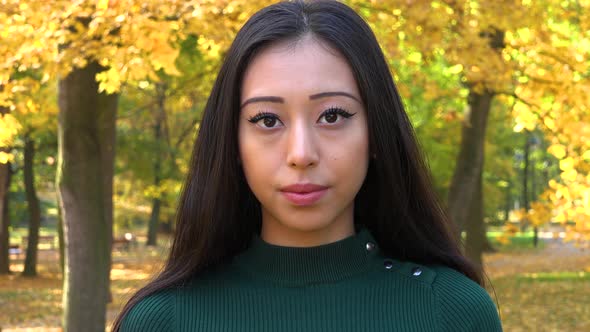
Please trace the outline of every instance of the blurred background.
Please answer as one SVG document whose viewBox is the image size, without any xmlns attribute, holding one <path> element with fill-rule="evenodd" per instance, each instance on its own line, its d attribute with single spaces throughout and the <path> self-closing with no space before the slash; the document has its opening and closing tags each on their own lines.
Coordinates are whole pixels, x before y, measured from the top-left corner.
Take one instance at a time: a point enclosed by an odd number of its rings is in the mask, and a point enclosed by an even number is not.
<svg viewBox="0 0 590 332">
<path fill-rule="evenodd" d="M 170 244 L 176 205 L 205 103 L 223 57 L 238 29 L 251 14 L 273 1 L 243 0 L 92 0 L 64 1 L 0 0 L 0 308 L 0 331 L 104 331 L 129 297 L 160 269 Z M 461 232 L 467 255 L 484 269 L 490 283 L 487 288 L 498 305 L 505 331 L 590 331 L 590 322 L 590 92 L 590 0 L 440 0 L 344 1 L 366 19 L 379 39 L 431 169 L 437 191 Z"/>
</svg>

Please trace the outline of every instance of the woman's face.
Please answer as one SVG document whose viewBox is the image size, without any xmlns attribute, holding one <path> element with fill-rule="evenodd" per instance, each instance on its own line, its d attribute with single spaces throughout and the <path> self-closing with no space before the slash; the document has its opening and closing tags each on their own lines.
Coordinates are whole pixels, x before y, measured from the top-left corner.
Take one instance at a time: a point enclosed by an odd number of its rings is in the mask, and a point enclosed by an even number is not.
<svg viewBox="0 0 590 332">
<path fill-rule="evenodd" d="M 239 132 L 239 148 L 242 165 L 248 184 L 262 206 L 262 238 L 268 242 L 280 245 L 309 246 L 337 241 L 354 233 L 353 222 L 354 199 L 366 176 L 369 161 L 367 116 L 351 69 L 345 59 L 325 44 L 307 37 L 296 43 L 280 43 L 264 49 L 256 55 L 245 72 L 241 93 Z"/>
</svg>

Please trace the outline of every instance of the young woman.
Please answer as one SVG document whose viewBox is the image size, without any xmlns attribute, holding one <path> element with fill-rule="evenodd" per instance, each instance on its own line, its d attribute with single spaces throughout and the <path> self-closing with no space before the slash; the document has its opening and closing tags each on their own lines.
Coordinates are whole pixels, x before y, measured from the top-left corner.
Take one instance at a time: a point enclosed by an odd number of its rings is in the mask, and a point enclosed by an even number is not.
<svg viewBox="0 0 590 332">
<path fill-rule="evenodd" d="M 449 227 L 449 219 L 436 198 L 409 121 L 389 71 L 388 65 L 370 28 L 354 11 L 337 1 L 296 1 L 274 4 L 255 14 L 241 29 L 228 52 L 209 99 L 194 148 L 190 171 L 178 207 L 176 233 L 168 261 L 160 275 L 133 296 L 113 325 L 115 331 L 473 331 L 502 331 L 495 305 L 482 287 L 482 278 L 461 253 Z"/>
</svg>

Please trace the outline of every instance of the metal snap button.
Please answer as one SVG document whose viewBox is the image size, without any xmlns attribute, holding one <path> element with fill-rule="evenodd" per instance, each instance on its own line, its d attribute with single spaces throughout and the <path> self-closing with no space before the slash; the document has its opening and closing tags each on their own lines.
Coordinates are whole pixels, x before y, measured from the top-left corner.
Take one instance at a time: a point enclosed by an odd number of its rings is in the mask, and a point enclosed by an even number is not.
<svg viewBox="0 0 590 332">
<path fill-rule="evenodd" d="M 375 248 L 375 244 L 371 242 L 367 242 L 366 245 L 366 249 L 367 251 L 371 251 Z"/>
<path fill-rule="evenodd" d="M 387 269 L 391 269 L 393 266 L 393 261 L 389 260 L 385 260 L 384 263 L 384 267 Z"/>
<path fill-rule="evenodd" d="M 414 267 L 412 270 L 413 275 L 416 276 L 420 276 L 422 272 L 422 270 L 418 267 Z"/>
</svg>

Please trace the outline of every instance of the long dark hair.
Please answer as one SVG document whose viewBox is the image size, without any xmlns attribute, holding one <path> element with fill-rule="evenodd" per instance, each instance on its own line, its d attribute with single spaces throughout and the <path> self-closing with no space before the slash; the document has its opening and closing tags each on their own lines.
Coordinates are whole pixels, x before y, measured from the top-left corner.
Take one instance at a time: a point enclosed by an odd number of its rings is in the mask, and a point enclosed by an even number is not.
<svg viewBox="0 0 590 332">
<path fill-rule="evenodd" d="M 253 233 L 260 230 L 261 223 L 260 206 L 248 186 L 238 160 L 238 131 L 240 87 L 244 71 L 253 57 L 260 48 L 279 41 L 289 40 L 296 41 L 308 34 L 338 50 L 348 62 L 354 74 L 368 117 L 369 145 L 372 156 L 365 181 L 355 199 L 355 223 L 363 224 L 373 235 L 384 253 L 390 257 L 425 264 L 440 264 L 456 269 L 482 286 L 481 276 L 462 254 L 447 214 L 436 196 L 413 130 L 391 76 L 386 60 L 372 31 L 363 19 L 350 8 L 336 1 L 294 1 L 274 4 L 255 13 L 240 30 L 227 53 L 207 103 L 192 155 L 189 171 L 178 206 L 175 235 L 169 257 L 162 272 L 130 299 L 114 323 L 113 330 L 117 331 L 124 316 L 134 305 L 147 296 L 161 290 L 177 286 L 209 268 L 223 263 L 247 248 Z"/>
</svg>

